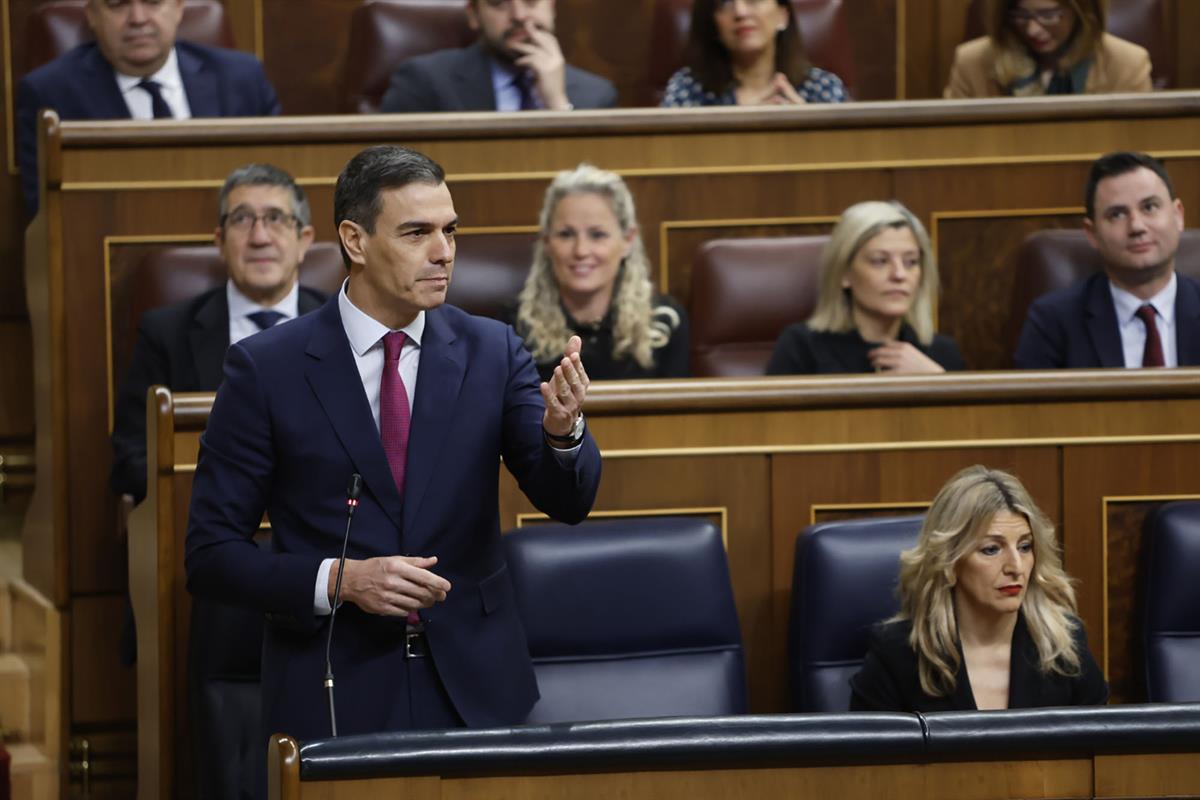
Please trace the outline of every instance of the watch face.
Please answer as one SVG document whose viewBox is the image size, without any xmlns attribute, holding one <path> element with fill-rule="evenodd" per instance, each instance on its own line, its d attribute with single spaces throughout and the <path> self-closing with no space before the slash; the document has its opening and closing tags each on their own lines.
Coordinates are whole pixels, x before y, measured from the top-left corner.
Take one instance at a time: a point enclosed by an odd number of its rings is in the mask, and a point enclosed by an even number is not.
<svg viewBox="0 0 1200 800">
<path fill-rule="evenodd" d="M 585 424 L 582 412 L 577 419 L 571 433 L 572 439 L 580 439 L 583 435 Z"/>
</svg>

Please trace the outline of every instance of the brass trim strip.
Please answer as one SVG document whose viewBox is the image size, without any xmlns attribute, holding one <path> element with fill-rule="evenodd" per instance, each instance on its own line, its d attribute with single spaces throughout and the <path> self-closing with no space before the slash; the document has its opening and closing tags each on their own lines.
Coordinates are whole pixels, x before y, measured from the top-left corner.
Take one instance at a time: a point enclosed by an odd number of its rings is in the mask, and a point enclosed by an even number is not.
<svg viewBox="0 0 1200 800">
<path fill-rule="evenodd" d="M 502 225 L 500 226 L 466 226 L 457 228 L 457 235 L 490 234 L 515 234 L 538 233 L 540 229 L 537 225 Z"/>
<path fill-rule="evenodd" d="M 810 506 L 810 518 L 809 525 L 817 524 L 816 516 L 819 511 L 847 511 L 897 509 L 917 509 L 926 510 L 931 504 L 932 500 L 924 501 L 873 502 L 863 503 L 815 503 Z"/>
<path fill-rule="evenodd" d="M 692 220 L 662 220 L 659 224 L 659 273 L 660 293 L 669 294 L 669 235 L 672 230 L 678 230 L 759 226 L 767 227 L 776 226 L 835 223 L 841 218 L 837 215 L 817 215 L 815 216 L 743 218 L 723 218 Z"/>
<path fill-rule="evenodd" d="M 254 43 L 255 53 L 260 63 L 265 64 L 265 37 L 264 18 L 262 0 L 255 0 L 253 7 Z"/>
<path fill-rule="evenodd" d="M 6 118 L 8 123 L 6 150 L 8 174 L 15 176 L 19 174 L 16 158 L 16 140 L 17 124 L 15 116 L 14 77 L 13 72 L 10 21 L 10 0 L 0 0 L 0 29 L 2 33 L 4 94 Z"/>
<path fill-rule="evenodd" d="M 625 449 L 601 450 L 602 458 L 610 460 L 619 459 L 713 456 L 766 455 L 794 455 L 863 452 L 892 452 L 904 450 L 948 450 L 958 448 L 1046 447 L 1091 446 L 1118 444 L 1152 444 L 1200 442 L 1200 435 L 1148 435 L 1052 438 L 1042 439 L 1013 439 L 885 442 L 845 443 L 833 444 L 741 446 L 718 447 Z M 194 472 L 195 463 L 180 463 L 173 466 L 174 472 Z M 192 432 L 180 435 L 191 438 L 197 435 Z"/>
<path fill-rule="evenodd" d="M 719 515 L 723 547 L 728 551 L 728 506 L 698 506 L 696 507 L 672 507 L 658 508 L 594 510 L 589 514 L 588 519 L 600 519 L 673 516 L 696 516 Z M 539 521 L 552 521 L 548 516 L 539 512 L 518 512 L 516 516 L 516 528 L 523 528 L 526 522 Z"/>
<path fill-rule="evenodd" d="M 907 86 L 906 64 L 907 8 L 906 0 L 897 0 L 895 25 L 896 29 L 895 91 L 897 100 L 906 100 Z"/>
<path fill-rule="evenodd" d="M 1051 164 L 1064 164 L 1093 161 L 1097 154 L 1051 154 L 1038 155 L 889 160 L 817 163 L 760 164 L 710 166 L 620 168 L 611 170 L 623 177 L 652 177 L 760 174 L 943 168 L 969 166 L 989 166 Z M 139 191 L 169 188 L 210 188 L 222 186 L 223 179 L 194 179 L 169 181 L 64 181 L 61 187 L 63 192 L 110 191 Z M 447 183 L 549 181 L 557 174 L 557 170 L 520 172 L 470 173 L 447 173 Z M 1181 151 L 1152 151 L 1157 158 L 1200 158 L 1200 150 Z M 298 179 L 298 183 L 305 186 L 330 186 L 336 184 L 336 176 Z"/>
<path fill-rule="evenodd" d="M 106 235 L 103 240 L 103 265 L 105 340 L 106 361 L 104 366 L 106 378 L 108 432 L 111 437 L 115 423 L 115 383 L 116 377 L 113 372 L 112 299 L 111 265 L 113 245 L 158 243 L 165 244 L 196 243 L 212 243 L 212 233 L 206 234 L 154 235 Z"/>
<path fill-rule="evenodd" d="M 1166 494 L 1162 495 L 1103 495 L 1101 499 L 1102 529 L 1102 573 L 1101 578 L 1103 662 L 1102 666 L 1105 678 L 1109 679 L 1110 643 L 1109 620 L 1109 565 L 1108 536 L 1109 504 L 1140 502 L 1168 502 L 1180 500 L 1200 500 L 1200 494 Z"/>
</svg>

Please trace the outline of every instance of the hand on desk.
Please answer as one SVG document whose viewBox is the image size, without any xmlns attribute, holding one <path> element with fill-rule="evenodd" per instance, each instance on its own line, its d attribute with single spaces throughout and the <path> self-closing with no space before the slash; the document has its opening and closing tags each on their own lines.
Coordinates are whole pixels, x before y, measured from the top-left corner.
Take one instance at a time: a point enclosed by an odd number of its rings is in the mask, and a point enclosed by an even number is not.
<svg viewBox="0 0 1200 800">
<path fill-rule="evenodd" d="M 429 570 L 437 563 L 437 557 L 388 556 L 361 560 L 346 560 L 341 590 L 341 599 L 355 604 L 368 613 L 391 616 L 405 616 L 411 611 L 429 607 L 444 600 L 451 588 L 450 582 Z M 337 575 L 336 562 L 330 572 L 328 591 L 332 601 Z"/>
</svg>

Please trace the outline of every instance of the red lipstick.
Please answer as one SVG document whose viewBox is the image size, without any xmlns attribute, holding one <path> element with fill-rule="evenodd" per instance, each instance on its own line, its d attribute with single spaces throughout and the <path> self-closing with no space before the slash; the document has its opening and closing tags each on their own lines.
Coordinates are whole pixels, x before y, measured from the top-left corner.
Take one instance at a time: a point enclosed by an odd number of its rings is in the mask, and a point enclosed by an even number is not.
<svg viewBox="0 0 1200 800">
<path fill-rule="evenodd" d="M 1021 592 L 1023 588 L 1019 585 L 1010 585 L 999 588 L 1001 592 L 1009 596 L 1018 596 Z"/>
</svg>

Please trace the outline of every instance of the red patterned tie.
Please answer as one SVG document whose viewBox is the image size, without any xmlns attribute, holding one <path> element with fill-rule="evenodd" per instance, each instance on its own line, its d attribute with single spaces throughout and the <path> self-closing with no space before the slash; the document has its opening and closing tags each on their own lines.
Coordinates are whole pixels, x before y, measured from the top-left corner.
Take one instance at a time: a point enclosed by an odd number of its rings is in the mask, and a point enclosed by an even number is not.
<svg viewBox="0 0 1200 800">
<path fill-rule="evenodd" d="M 386 456 L 399 494 L 403 499 L 404 491 L 406 459 L 410 427 L 410 410 L 407 393 L 399 372 L 399 359 L 406 337 L 403 332 L 395 331 L 384 335 L 385 362 L 380 388 L 380 433 Z"/>
<path fill-rule="evenodd" d="M 1154 307 L 1149 304 L 1144 304 L 1135 313 L 1145 324 L 1146 336 L 1142 367 L 1165 367 L 1165 362 L 1162 344 L 1156 321 L 1156 315 Z"/>
</svg>

